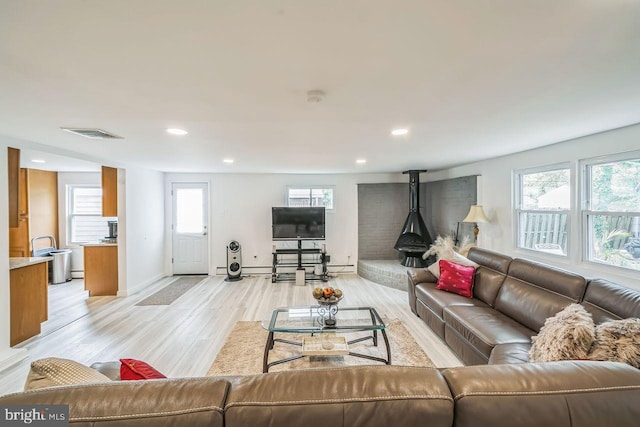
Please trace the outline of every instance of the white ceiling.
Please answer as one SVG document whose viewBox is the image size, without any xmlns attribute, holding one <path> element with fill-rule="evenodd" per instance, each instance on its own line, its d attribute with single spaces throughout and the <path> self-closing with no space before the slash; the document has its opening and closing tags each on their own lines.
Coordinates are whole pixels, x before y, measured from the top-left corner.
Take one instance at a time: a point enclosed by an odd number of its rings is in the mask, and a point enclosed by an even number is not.
<svg viewBox="0 0 640 427">
<path fill-rule="evenodd" d="M 38 143 L 52 151 L 63 150 L 108 163 L 137 165 L 163 171 L 324 173 L 353 172 L 396 172 L 413 168 L 438 169 L 524 150 L 640 122 L 640 2 L 633 0 L 393 0 L 233 0 L 0 0 L 0 134 Z M 124 137 L 121 141 L 90 140 L 59 130 L 63 126 L 104 129 Z M 306 92 L 315 89 L 327 92 L 322 103 L 307 103 Z M 166 127 L 182 127 L 190 132 L 182 138 L 165 134 Z M 398 139 L 390 136 L 391 128 L 407 126 L 411 134 Z M 356 158 L 367 158 L 366 165 L 355 165 Z M 236 160 L 231 166 L 222 162 L 226 156 Z"/>
</svg>

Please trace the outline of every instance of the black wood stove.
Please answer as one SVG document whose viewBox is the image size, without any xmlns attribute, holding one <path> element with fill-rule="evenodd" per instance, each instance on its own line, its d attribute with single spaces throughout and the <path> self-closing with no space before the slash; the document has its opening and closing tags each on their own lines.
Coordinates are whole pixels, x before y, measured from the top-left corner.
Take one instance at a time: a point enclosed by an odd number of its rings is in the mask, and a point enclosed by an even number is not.
<svg viewBox="0 0 640 427">
<path fill-rule="evenodd" d="M 403 265 L 409 267 L 425 267 L 430 263 L 426 260 L 423 260 L 422 256 L 426 250 L 430 247 L 433 242 L 422 217 L 419 211 L 419 192 L 420 188 L 419 178 L 419 174 L 427 170 L 409 170 L 402 173 L 409 174 L 410 194 L 410 210 L 400 235 L 397 240 L 394 248 L 404 255 Z"/>
</svg>

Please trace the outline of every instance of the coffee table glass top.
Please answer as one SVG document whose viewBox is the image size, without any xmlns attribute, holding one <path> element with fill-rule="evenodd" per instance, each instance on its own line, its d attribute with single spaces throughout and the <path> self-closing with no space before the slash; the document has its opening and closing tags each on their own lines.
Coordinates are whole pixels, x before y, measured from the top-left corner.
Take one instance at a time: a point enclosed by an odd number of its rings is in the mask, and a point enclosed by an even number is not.
<svg viewBox="0 0 640 427">
<path fill-rule="evenodd" d="M 276 308 L 270 317 L 262 322 L 263 328 L 271 332 L 298 333 L 308 333 L 327 332 L 339 330 L 346 331 L 371 331 L 384 330 L 386 326 L 381 318 L 375 309 L 371 307 L 339 307 L 338 311 L 331 316 L 335 321 L 335 325 L 326 325 L 326 313 L 323 318 L 322 311 L 322 306 L 318 306 L 290 307 Z"/>
</svg>

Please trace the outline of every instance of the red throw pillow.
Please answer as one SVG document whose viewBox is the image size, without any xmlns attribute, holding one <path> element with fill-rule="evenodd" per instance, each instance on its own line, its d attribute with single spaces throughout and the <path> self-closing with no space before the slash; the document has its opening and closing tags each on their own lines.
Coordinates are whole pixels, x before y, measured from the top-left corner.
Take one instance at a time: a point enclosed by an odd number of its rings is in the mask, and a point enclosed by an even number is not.
<svg viewBox="0 0 640 427">
<path fill-rule="evenodd" d="M 462 265 L 449 261 L 439 260 L 440 276 L 437 283 L 436 289 L 454 293 L 469 298 L 473 298 L 473 290 L 475 267 L 473 266 Z"/>
<path fill-rule="evenodd" d="M 165 378 L 167 377 L 152 367 L 146 362 L 134 359 L 120 359 L 121 365 L 120 370 L 121 376 L 121 380 L 133 380 L 154 379 Z"/>
</svg>

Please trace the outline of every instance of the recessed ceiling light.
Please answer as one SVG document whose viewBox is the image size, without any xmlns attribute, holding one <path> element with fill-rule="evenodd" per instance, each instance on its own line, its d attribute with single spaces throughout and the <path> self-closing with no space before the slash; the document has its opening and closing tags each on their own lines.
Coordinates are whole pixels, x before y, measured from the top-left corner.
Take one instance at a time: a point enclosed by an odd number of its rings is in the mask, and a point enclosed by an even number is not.
<svg viewBox="0 0 640 427">
<path fill-rule="evenodd" d="M 229 158 L 225 158 L 224 160 L 223 158 L 223 162 L 229 164 L 235 163 L 234 162 L 234 160 Z"/>
<path fill-rule="evenodd" d="M 32 159 L 31 162 L 36 163 L 42 164 L 46 163 L 46 161 L 42 159 Z"/>
<path fill-rule="evenodd" d="M 358 164 L 365 164 L 367 162 L 366 159 L 357 159 L 356 162 Z"/>
<path fill-rule="evenodd" d="M 189 133 L 185 130 L 177 128 L 170 128 L 166 129 L 166 132 L 173 135 L 178 135 L 180 136 L 188 134 Z"/>
<path fill-rule="evenodd" d="M 408 129 L 404 128 L 402 128 L 392 129 L 391 134 L 394 136 L 400 136 L 407 135 L 409 131 Z"/>
</svg>

